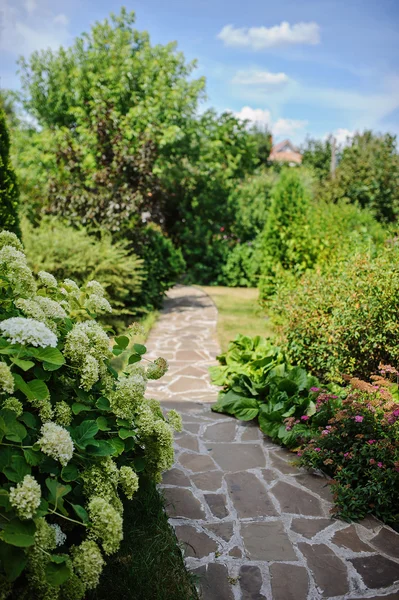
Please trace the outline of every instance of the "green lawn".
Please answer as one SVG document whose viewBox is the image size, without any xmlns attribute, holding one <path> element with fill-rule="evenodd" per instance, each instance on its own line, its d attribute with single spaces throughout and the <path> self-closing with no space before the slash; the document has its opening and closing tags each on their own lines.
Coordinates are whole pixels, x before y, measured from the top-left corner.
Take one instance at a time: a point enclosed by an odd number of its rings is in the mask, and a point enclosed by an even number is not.
<svg viewBox="0 0 399 600">
<path fill-rule="evenodd" d="M 223 351 L 227 350 L 228 343 L 236 337 L 239 333 L 250 336 L 257 336 L 255 335 L 267 336 L 272 335 L 272 328 L 268 319 L 258 304 L 258 290 L 255 288 L 232 288 L 217 286 L 201 286 L 201 289 L 211 297 L 219 311 L 217 331 L 220 345 Z"/>
<path fill-rule="evenodd" d="M 87 600 L 199 600 L 194 583 L 194 577 L 187 572 L 174 532 L 168 522 L 162 497 L 157 490 L 155 484 L 141 478 L 139 490 L 132 500 L 124 503 L 124 538 L 120 550 L 116 555 L 109 557 L 100 580 L 100 585 L 88 596 Z"/>
</svg>

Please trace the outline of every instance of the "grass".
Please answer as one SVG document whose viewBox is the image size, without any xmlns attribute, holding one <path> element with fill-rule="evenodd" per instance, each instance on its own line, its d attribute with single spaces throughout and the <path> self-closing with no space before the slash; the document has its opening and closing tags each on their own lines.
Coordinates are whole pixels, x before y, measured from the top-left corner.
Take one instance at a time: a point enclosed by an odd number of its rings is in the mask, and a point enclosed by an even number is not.
<svg viewBox="0 0 399 600">
<path fill-rule="evenodd" d="M 164 502 L 154 483 L 142 478 L 139 490 L 131 502 L 125 502 L 124 521 L 124 540 L 118 553 L 110 557 L 101 577 L 100 585 L 86 600 L 198 600 L 193 577 L 186 571 L 181 553 L 173 530 L 169 524 L 164 509 Z"/>
<path fill-rule="evenodd" d="M 217 286 L 201 286 L 201 289 L 211 297 L 215 304 L 219 313 L 218 317 L 217 332 L 219 343 L 223 352 L 227 350 L 228 343 L 236 337 L 239 333 L 244 335 L 253 336 L 259 335 L 268 337 L 273 333 L 271 324 L 258 304 L 258 290 L 255 288 L 232 288 Z"/>
</svg>

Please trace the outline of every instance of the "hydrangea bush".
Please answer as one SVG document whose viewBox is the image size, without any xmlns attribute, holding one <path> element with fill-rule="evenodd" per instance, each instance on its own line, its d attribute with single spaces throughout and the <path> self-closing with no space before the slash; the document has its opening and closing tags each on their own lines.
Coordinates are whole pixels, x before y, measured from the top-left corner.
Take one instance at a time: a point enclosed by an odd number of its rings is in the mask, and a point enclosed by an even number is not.
<svg viewBox="0 0 399 600">
<path fill-rule="evenodd" d="M 14 234 L 4 231 L 0 235 L 0 595 L 0 599 L 80 600 L 97 585 L 107 556 L 117 551 L 123 536 L 123 509 L 121 494 L 131 500 L 139 485 L 138 472 L 144 472 L 156 480 L 173 462 L 173 429 L 181 429 L 181 419 L 174 410 L 164 417 L 158 401 L 145 398 L 147 379 L 159 379 L 167 370 L 166 360 L 144 361 L 146 348 L 138 343 L 131 346 L 129 336 L 119 336 L 112 342 L 106 331 L 97 323 L 96 317 L 112 310 L 98 281 L 91 281 L 81 289 L 72 279 L 58 283 L 50 273 L 40 272 L 36 280 L 28 267 L 21 243 Z M 119 375 L 112 365 L 112 359 L 123 352 L 129 353 L 127 365 Z"/>
</svg>

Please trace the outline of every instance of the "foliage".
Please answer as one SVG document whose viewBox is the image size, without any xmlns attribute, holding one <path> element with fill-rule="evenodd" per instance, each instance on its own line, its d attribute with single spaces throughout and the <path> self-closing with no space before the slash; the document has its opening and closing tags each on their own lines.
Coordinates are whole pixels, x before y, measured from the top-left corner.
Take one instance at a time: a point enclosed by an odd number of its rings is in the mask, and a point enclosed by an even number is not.
<svg viewBox="0 0 399 600">
<path fill-rule="evenodd" d="M 337 411 L 333 417 L 320 423 L 318 433 L 304 449 L 301 453 L 301 463 L 306 466 L 323 470 L 333 477 L 332 491 L 334 492 L 335 514 L 346 520 L 361 519 L 370 513 L 389 523 L 398 523 L 399 515 L 397 502 L 399 485 L 399 411 L 397 402 L 385 400 L 375 389 L 374 392 L 353 392 L 344 401 L 341 409 Z"/>
<path fill-rule="evenodd" d="M 160 228 L 152 223 L 135 232 L 133 244 L 135 252 L 142 260 L 146 270 L 146 277 L 142 283 L 140 293 L 137 294 L 134 300 L 135 304 L 140 311 L 150 311 L 156 308 L 161 308 L 165 293 L 169 288 L 173 286 L 184 271 L 185 267 L 185 263 L 180 249 L 176 248 L 170 238 L 163 234 Z"/>
<path fill-rule="evenodd" d="M 279 327 L 281 341 L 286 348 L 290 360 L 295 364 L 300 364 L 325 379 L 340 380 L 342 372 L 365 377 L 376 371 L 380 362 L 396 364 L 399 358 L 397 342 L 399 331 L 399 317 L 397 299 L 399 291 L 399 273 L 398 269 L 399 247 L 394 243 L 381 248 L 374 258 L 365 252 L 350 256 L 323 272 L 307 273 L 296 286 L 281 287 L 271 306 L 272 317 Z"/>
<path fill-rule="evenodd" d="M 93 26 L 91 32 L 76 39 L 71 47 L 32 53 L 29 61 L 21 60 L 21 66 L 25 108 L 37 119 L 42 129 L 43 151 L 54 153 L 57 167 L 48 173 L 46 195 L 50 210 L 80 223 L 102 224 L 112 230 L 119 230 L 121 224 L 143 211 L 159 212 L 161 200 L 159 192 L 159 168 L 156 163 L 163 155 L 170 156 L 173 146 L 182 138 L 187 119 L 192 118 L 204 84 L 202 79 L 194 80 L 189 78 L 195 65 L 186 63 L 182 54 L 177 52 L 174 44 L 151 46 L 148 34 L 133 29 L 134 15 L 122 9 L 120 15 Z M 50 129 L 53 136 L 46 135 Z"/>
<path fill-rule="evenodd" d="M 107 310 L 102 286 L 94 280 L 81 289 L 71 279 L 59 284 L 51 274 L 42 271 L 36 280 L 27 266 L 18 237 L 5 231 L 0 236 L 1 293 L 0 300 L 0 389 L 3 399 L 0 415 L 0 435 L 3 446 L 0 463 L 1 479 L 1 515 L 3 522 L 0 540 L 2 579 L 18 598 L 83 599 L 86 590 L 96 587 L 104 564 L 104 557 L 116 552 L 123 537 L 121 491 L 130 499 L 138 487 L 138 470 L 158 480 L 161 472 L 173 463 L 173 433 L 157 401 L 144 399 L 147 378 L 160 378 L 168 368 L 165 360 L 159 359 L 145 367 L 142 362 L 146 347 L 134 344 L 126 369 L 119 377 L 112 365 L 112 357 L 121 354 L 130 342 L 127 336 L 116 337 L 112 351 L 109 337 L 96 321 L 96 316 Z M 172 411 L 171 422 L 178 424 L 178 415 Z"/>
<path fill-rule="evenodd" d="M 296 170 L 284 170 L 272 194 L 272 200 L 267 220 L 262 236 L 262 249 L 263 259 L 261 269 L 260 293 L 263 300 L 273 293 L 278 278 L 286 271 L 299 275 L 315 264 L 317 256 L 311 222 L 311 198 L 300 176 Z"/>
<path fill-rule="evenodd" d="M 227 262 L 222 268 L 222 272 L 218 279 L 219 284 L 231 287 L 256 287 L 258 283 L 260 274 L 260 267 L 262 256 L 260 249 L 258 239 L 254 243 L 250 242 L 238 244 L 232 249 L 228 255 Z"/>
<path fill-rule="evenodd" d="M 109 234 L 103 233 L 100 238 L 88 235 L 86 229 L 74 229 L 54 219 L 43 219 L 38 227 L 33 227 L 27 220 L 23 220 L 23 238 L 29 265 L 35 273 L 43 270 L 52 272 L 59 280 L 70 278 L 75 280 L 80 285 L 84 285 L 89 280 L 94 278 L 100 282 L 104 287 L 113 307 L 112 316 L 106 315 L 105 320 L 114 324 L 121 320 L 131 320 L 132 315 L 137 314 L 140 304 L 137 299 L 146 275 L 143 266 L 143 261 L 129 251 L 127 242 L 122 240 L 113 243 Z"/>
<path fill-rule="evenodd" d="M 258 160 L 261 165 L 268 165 L 269 161 L 269 157 L 272 149 L 273 143 L 272 136 L 271 132 L 266 128 L 268 127 L 262 128 L 258 126 L 260 125 L 255 125 L 251 128 L 250 133 L 256 145 L 256 152 Z"/>
<path fill-rule="evenodd" d="M 268 340 L 260 337 L 250 338 L 243 336 L 238 336 L 235 341 L 231 342 L 227 352 L 219 357 L 221 366 L 210 368 L 213 383 L 224 388 L 212 410 L 232 415 L 242 420 L 251 420 L 257 418 L 260 428 L 267 436 L 289 447 L 298 446 L 301 440 L 312 437 L 311 421 L 318 408 L 316 401 L 320 391 L 319 381 L 300 367 L 293 367 L 288 364 L 282 351 Z M 338 399 L 333 394 L 329 399 Z"/>
<path fill-rule="evenodd" d="M 324 194 L 336 201 L 341 198 L 345 198 L 351 202 L 370 209 L 379 221 L 388 222 L 397 220 L 399 212 L 399 158 L 396 145 L 396 137 L 390 134 L 382 135 L 377 135 L 369 131 L 354 136 L 349 145 L 344 148 L 341 159 L 337 168 L 335 178 L 326 184 Z"/>
<path fill-rule="evenodd" d="M 19 193 L 16 175 L 12 167 L 10 160 L 10 142 L 6 118 L 6 114 L 0 104 L 0 228 L 6 228 L 20 236 L 18 211 L 19 201 Z"/>
<path fill-rule="evenodd" d="M 302 165 L 308 167 L 312 168 L 317 178 L 320 182 L 325 180 L 330 176 L 332 152 L 332 138 L 330 137 L 324 140 L 307 139 L 302 150 Z M 340 156 L 338 151 L 335 159 L 339 160 Z"/>
</svg>

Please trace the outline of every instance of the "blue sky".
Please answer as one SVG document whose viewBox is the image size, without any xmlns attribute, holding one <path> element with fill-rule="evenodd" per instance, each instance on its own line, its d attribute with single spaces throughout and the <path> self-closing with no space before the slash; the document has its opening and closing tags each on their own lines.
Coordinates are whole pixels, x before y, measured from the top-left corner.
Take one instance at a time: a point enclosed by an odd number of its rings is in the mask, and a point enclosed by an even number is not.
<svg viewBox="0 0 399 600">
<path fill-rule="evenodd" d="M 277 140 L 287 136 L 299 143 L 308 135 L 320 138 L 333 131 L 342 140 L 347 133 L 366 128 L 399 133 L 399 0 L 255 0 L 129 0 L 120 4 L 103 0 L 0 0 L 0 61 L 1 87 L 18 88 L 19 80 L 16 74 L 16 60 L 19 54 L 28 55 L 32 50 L 69 44 L 75 36 L 88 29 L 93 22 L 105 18 L 111 10 L 118 12 L 121 5 L 136 12 L 138 28 L 149 30 L 153 43 L 165 43 L 174 39 L 188 59 L 198 59 L 197 74 L 206 76 L 208 100 L 205 106 L 214 106 L 219 112 L 228 109 L 240 116 L 268 125 Z"/>
</svg>

